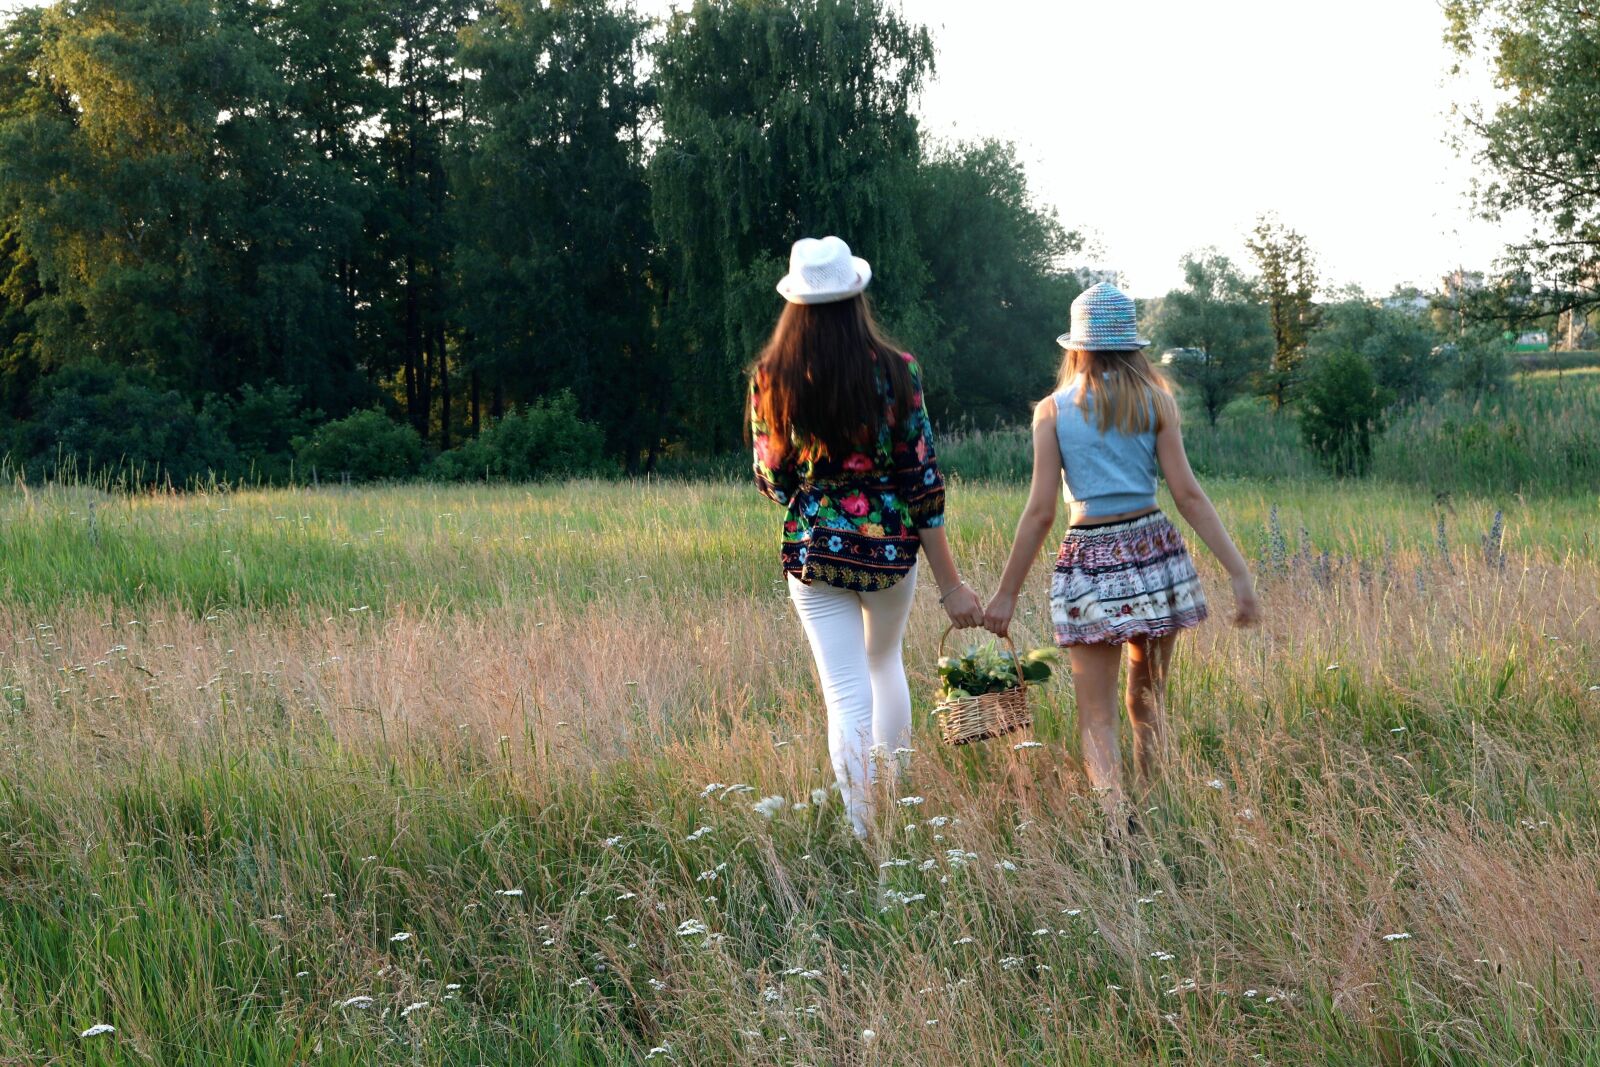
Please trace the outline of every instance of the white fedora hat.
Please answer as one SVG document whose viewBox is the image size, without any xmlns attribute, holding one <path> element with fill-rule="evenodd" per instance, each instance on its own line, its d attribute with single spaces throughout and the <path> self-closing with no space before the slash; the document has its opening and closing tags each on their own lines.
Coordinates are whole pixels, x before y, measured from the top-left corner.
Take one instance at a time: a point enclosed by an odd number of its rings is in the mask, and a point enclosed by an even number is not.
<svg viewBox="0 0 1600 1067">
<path fill-rule="evenodd" d="M 1062 348 L 1090 351 L 1127 350 L 1144 348 L 1151 342 L 1137 335 L 1136 308 L 1133 300 L 1109 282 L 1101 282 L 1080 294 L 1071 304 L 1070 331 L 1058 337 L 1057 342 Z"/>
<path fill-rule="evenodd" d="M 805 238 L 795 242 L 792 248 L 789 272 L 776 284 L 777 291 L 789 302 L 799 304 L 820 304 L 848 299 L 864 291 L 871 279 L 872 272 L 867 260 L 852 256 L 848 245 L 837 236 L 828 236 L 821 239 Z"/>
</svg>

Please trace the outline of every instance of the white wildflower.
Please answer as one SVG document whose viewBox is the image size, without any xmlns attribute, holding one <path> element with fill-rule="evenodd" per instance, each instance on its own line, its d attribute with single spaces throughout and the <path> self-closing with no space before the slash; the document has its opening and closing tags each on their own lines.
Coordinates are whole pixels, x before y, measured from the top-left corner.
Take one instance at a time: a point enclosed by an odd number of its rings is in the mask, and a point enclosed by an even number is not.
<svg viewBox="0 0 1600 1067">
<path fill-rule="evenodd" d="M 763 999 L 769 1003 L 775 1003 L 781 999 L 781 993 L 773 986 L 769 985 L 762 990 Z"/>
<path fill-rule="evenodd" d="M 659 992 L 666 989 L 666 984 L 662 981 L 656 978 L 652 978 L 647 981 L 651 988 Z"/>
<path fill-rule="evenodd" d="M 1082 913 L 1082 909 L 1078 908 L 1071 908 L 1067 909 L 1062 909 L 1061 913 L 1070 917 L 1074 917 Z"/>
<path fill-rule="evenodd" d="M 713 793 L 726 788 L 725 783 L 713 782 L 708 784 L 699 794 L 701 798 L 707 798 Z"/>
<path fill-rule="evenodd" d="M 1164 962 L 1170 961 L 1175 958 L 1174 954 L 1164 951 L 1159 950 L 1149 954 L 1149 958 Z"/>
<path fill-rule="evenodd" d="M 1011 860 L 1003 860 L 994 864 L 995 869 L 1011 872 L 1018 870 L 1017 866 Z"/>
<path fill-rule="evenodd" d="M 461 989 L 462 985 L 459 983 L 448 983 L 443 987 L 448 991 L 456 991 Z"/>
<path fill-rule="evenodd" d="M 310 971 L 298 971 L 295 975 L 296 978 L 301 978 L 310 976 Z"/>
<path fill-rule="evenodd" d="M 363 1009 L 370 1008 L 374 1002 L 374 997 L 363 995 L 359 995 L 347 999 L 336 1005 L 341 1008 L 352 1008 Z"/>
<path fill-rule="evenodd" d="M 897 803 L 903 807 L 912 807 L 922 805 L 925 801 L 923 797 L 919 796 L 907 796 L 898 799 Z"/>
<path fill-rule="evenodd" d="M 773 818 L 787 806 L 787 801 L 780 795 L 770 795 L 764 797 L 752 806 L 752 810 L 769 819 Z"/>
<path fill-rule="evenodd" d="M 707 825 L 703 825 L 686 837 L 686 842 L 693 842 L 713 832 L 713 828 Z"/>
<path fill-rule="evenodd" d="M 413 935 L 409 932 L 402 931 L 394 934 L 389 938 L 390 942 L 395 943 L 404 942 L 411 939 Z"/>
<path fill-rule="evenodd" d="M 636 899 L 637 895 L 636 893 L 629 891 L 618 895 L 616 898 L 617 901 L 624 901 Z"/>
<path fill-rule="evenodd" d="M 948 816 L 941 815 L 928 818 L 926 822 L 929 826 L 941 828 L 947 825 L 951 821 Z"/>
<path fill-rule="evenodd" d="M 1041 928 L 1033 931 L 1031 936 L 1038 937 L 1043 937 L 1050 936 L 1053 931 L 1049 928 Z"/>
<path fill-rule="evenodd" d="M 827 791 L 821 788 L 814 788 L 811 792 L 811 799 L 813 804 L 820 807 L 826 805 L 828 799 L 828 795 Z"/>
<path fill-rule="evenodd" d="M 429 1005 L 429 1001 L 418 1001 L 410 1004 L 403 1008 L 399 1015 L 403 1018 L 413 1013 L 422 1009 Z"/>
<path fill-rule="evenodd" d="M 683 921 L 678 927 L 676 932 L 679 937 L 701 936 L 707 933 L 707 925 L 700 919 L 689 919 Z"/>
<path fill-rule="evenodd" d="M 1021 957 L 1009 956 L 1001 957 L 1000 964 L 1003 970 L 1010 971 L 1017 970 L 1023 965 L 1024 961 Z"/>
<path fill-rule="evenodd" d="M 1243 995 L 1244 997 L 1253 999 L 1258 996 L 1258 990 L 1253 988 L 1244 991 Z"/>
<path fill-rule="evenodd" d="M 952 942 L 952 946 L 960 946 L 974 944 L 976 940 L 970 936 L 964 936 Z"/>
<path fill-rule="evenodd" d="M 614 848 L 621 844 L 623 839 L 622 835 L 616 835 L 604 839 L 602 843 L 605 848 Z"/>
<path fill-rule="evenodd" d="M 1387 942 L 1395 942 L 1409 940 L 1413 937 L 1409 932 L 1397 932 L 1383 935 L 1383 940 Z"/>
<path fill-rule="evenodd" d="M 1017 743 L 1013 745 L 1013 751 L 1020 751 L 1040 748 L 1044 747 L 1043 742 L 1033 741 L 1030 740 Z"/>
<path fill-rule="evenodd" d="M 495 895 L 503 897 L 520 897 L 524 895 L 524 890 L 520 888 L 510 888 L 495 891 Z"/>
<path fill-rule="evenodd" d="M 649 1050 L 645 1058 L 648 1060 L 661 1056 L 665 1057 L 670 1055 L 670 1046 L 667 1045 L 653 1047 Z"/>
<path fill-rule="evenodd" d="M 1206 783 L 1209 788 L 1216 790 L 1222 790 L 1224 787 L 1224 783 L 1219 779 L 1212 779 Z"/>
<path fill-rule="evenodd" d="M 861 1039 L 863 1043 L 870 1043 L 876 1039 L 877 1035 L 875 1031 L 871 1029 L 863 1029 L 861 1032 Z"/>
<path fill-rule="evenodd" d="M 116 1032 L 115 1026 L 108 1024 L 100 1023 L 91 1026 L 80 1033 L 80 1037 L 85 1039 Z"/>
</svg>

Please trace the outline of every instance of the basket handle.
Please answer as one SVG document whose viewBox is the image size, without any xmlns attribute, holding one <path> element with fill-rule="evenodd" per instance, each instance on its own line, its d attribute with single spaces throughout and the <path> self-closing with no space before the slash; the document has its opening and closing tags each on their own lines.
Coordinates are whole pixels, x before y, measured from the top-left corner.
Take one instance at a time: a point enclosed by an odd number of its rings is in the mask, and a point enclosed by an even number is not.
<svg viewBox="0 0 1600 1067">
<path fill-rule="evenodd" d="M 1019 688 L 1026 690 L 1027 685 L 1022 666 L 1014 645 L 1008 635 L 1001 635 L 1001 639 L 1004 641 L 1012 655 L 1013 665 L 1017 673 Z M 944 656 L 946 641 L 956 627 L 951 623 L 945 629 L 940 637 L 938 654 L 940 658 Z"/>
</svg>

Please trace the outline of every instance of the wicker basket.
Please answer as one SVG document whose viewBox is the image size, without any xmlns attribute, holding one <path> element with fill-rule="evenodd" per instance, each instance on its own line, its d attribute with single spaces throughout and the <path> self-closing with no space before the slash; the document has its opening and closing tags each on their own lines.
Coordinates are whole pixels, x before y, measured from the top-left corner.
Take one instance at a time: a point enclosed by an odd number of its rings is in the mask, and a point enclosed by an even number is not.
<svg viewBox="0 0 1600 1067">
<path fill-rule="evenodd" d="M 958 746 L 999 736 L 1030 727 L 1033 719 L 1021 663 L 1011 640 L 1007 636 L 1004 640 L 1011 653 L 1018 675 L 1018 685 L 1012 688 L 944 702 L 936 708 L 943 743 Z M 939 655 L 943 658 L 946 640 L 954 628 L 948 625 L 939 643 Z"/>
</svg>

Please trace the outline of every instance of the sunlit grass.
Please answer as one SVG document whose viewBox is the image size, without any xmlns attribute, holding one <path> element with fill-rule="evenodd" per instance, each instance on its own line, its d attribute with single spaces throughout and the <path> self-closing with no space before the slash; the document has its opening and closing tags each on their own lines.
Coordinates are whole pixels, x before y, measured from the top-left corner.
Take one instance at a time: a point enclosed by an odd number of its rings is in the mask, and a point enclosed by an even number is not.
<svg viewBox="0 0 1600 1067">
<path fill-rule="evenodd" d="M 776 572 L 776 510 L 743 485 L 624 484 L 115 497 L 78 490 L 8 491 L 0 511 L 0 1062 L 225 1064 L 1247 1062 L 1290 1064 L 1594 1062 L 1600 944 L 1600 805 L 1593 786 L 1600 703 L 1596 498 L 1434 497 L 1394 487 L 1219 479 L 1209 486 L 1250 557 L 1261 561 L 1269 622 L 1251 634 L 1208 623 L 1181 649 L 1171 708 L 1177 746 L 1170 776 L 1144 803 L 1147 839 L 1109 854 L 1079 769 L 1069 686 L 1038 692 L 1037 746 L 942 750 L 927 716 L 941 612 L 920 594 L 907 644 L 918 710 L 913 774 L 867 848 L 852 840 L 832 794 L 813 670 Z M 1001 561 L 1022 499 L 1018 487 L 956 480 L 949 509 L 962 566 L 984 587 Z M 1042 563 L 1021 609 L 1023 637 L 1043 640 Z M 1504 512 L 1504 565 L 1484 546 L 1498 508 Z M 1213 598 L 1225 595 L 1215 565 L 1200 559 Z"/>
</svg>

